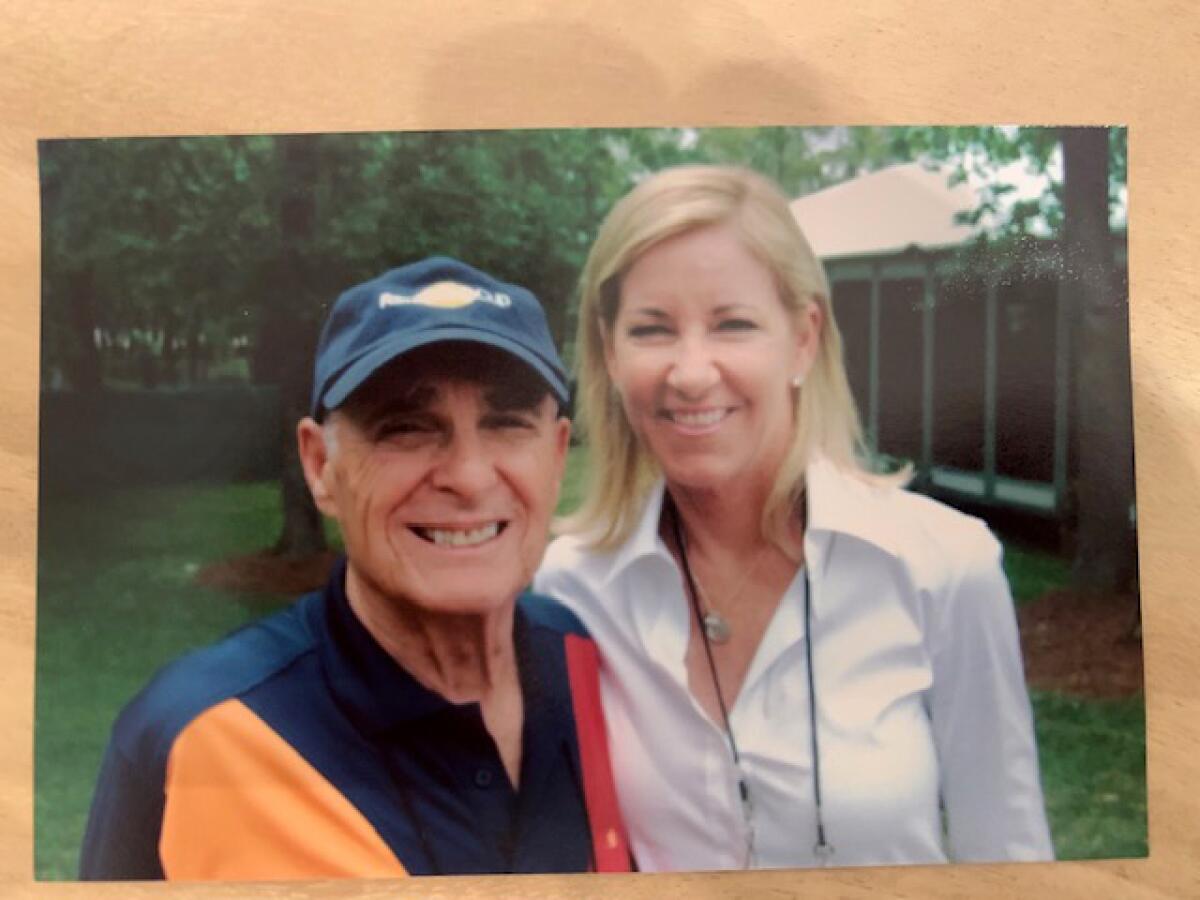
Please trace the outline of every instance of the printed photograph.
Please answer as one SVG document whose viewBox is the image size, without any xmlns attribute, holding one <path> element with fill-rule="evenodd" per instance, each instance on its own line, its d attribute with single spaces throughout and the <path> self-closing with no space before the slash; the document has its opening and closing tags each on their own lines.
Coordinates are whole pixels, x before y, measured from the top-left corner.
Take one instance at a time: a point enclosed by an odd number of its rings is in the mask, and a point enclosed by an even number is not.
<svg viewBox="0 0 1200 900">
<path fill-rule="evenodd" d="M 476 874 L 699 871 L 1129 858 L 1148 855 L 1144 699 L 1129 345 L 1127 129 L 992 125 L 593 129 L 54 139 L 40 142 L 42 278 L 35 742 L 35 876 L 40 880 L 304 880 Z"/>
</svg>

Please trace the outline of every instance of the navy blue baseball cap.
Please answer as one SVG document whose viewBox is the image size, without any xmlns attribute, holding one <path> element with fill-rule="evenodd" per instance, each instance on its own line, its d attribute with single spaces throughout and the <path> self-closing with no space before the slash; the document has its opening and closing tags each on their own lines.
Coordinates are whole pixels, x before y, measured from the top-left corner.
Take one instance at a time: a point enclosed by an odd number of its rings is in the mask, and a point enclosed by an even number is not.
<svg viewBox="0 0 1200 900">
<path fill-rule="evenodd" d="M 551 338 L 543 309 L 536 297 L 527 289 L 500 281 L 468 265 L 448 257 L 435 257 L 397 268 L 340 294 L 322 331 L 316 354 L 311 413 L 316 420 L 340 405 L 383 366 L 411 350 L 439 342 L 476 342 L 505 351 L 534 369 L 565 408 L 570 400 L 564 368 Z"/>
</svg>

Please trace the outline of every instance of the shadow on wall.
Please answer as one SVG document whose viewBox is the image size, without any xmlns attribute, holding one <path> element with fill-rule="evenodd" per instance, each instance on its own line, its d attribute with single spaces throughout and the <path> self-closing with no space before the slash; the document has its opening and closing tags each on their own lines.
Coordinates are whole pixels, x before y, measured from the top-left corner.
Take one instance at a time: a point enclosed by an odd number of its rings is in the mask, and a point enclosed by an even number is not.
<svg viewBox="0 0 1200 900">
<path fill-rule="evenodd" d="M 642 16 L 657 20 L 658 28 L 639 28 L 638 33 L 664 36 L 641 48 L 626 40 L 604 5 L 572 6 L 570 14 L 520 22 L 506 22 L 443 45 L 425 76 L 420 117 L 447 128 L 690 125 L 804 124 L 829 120 L 832 111 L 824 108 L 806 67 L 745 7 L 722 10 L 720 22 L 677 0 L 645 5 Z M 713 60 L 716 64 L 688 83 L 677 85 L 676 75 L 696 70 L 695 61 Z M 736 43 L 713 45 L 711 35 L 723 36 Z M 701 34 L 711 36 L 706 46 L 700 39 Z M 458 111 L 447 119 L 446 109 Z"/>
</svg>

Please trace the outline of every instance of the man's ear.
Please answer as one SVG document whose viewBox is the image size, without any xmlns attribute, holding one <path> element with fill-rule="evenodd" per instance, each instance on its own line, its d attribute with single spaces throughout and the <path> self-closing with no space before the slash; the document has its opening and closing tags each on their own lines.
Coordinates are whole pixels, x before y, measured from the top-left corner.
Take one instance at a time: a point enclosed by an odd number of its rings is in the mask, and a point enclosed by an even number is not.
<svg viewBox="0 0 1200 900">
<path fill-rule="evenodd" d="M 556 459 L 561 467 L 565 465 L 565 461 L 570 447 L 571 429 L 571 422 L 569 418 L 565 416 L 559 416 L 555 423 Z"/>
<path fill-rule="evenodd" d="M 324 427 L 310 417 L 304 417 L 297 425 L 298 452 L 306 481 L 315 504 L 322 513 L 331 517 L 335 517 L 335 509 L 331 493 L 328 486 L 330 455 L 326 442 Z"/>
<path fill-rule="evenodd" d="M 558 415 L 552 425 L 553 455 L 551 469 L 547 476 L 553 481 L 554 488 L 549 512 L 553 513 L 561 495 L 570 445 L 571 431 L 571 420 L 564 415 Z"/>
</svg>

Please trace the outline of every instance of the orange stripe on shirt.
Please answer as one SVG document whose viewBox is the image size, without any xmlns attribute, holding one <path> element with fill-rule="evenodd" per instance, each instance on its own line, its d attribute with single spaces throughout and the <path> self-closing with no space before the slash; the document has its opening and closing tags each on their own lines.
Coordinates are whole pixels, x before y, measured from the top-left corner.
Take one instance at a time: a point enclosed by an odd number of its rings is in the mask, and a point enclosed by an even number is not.
<svg viewBox="0 0 1200 900">
<path fill-rule="evenodd" d="M 193 720 L 178 736 L 168 758 L 163 819 L 159 847 L 165 878 L 181 880 L 247 880 L 406 876 L 404 867 L 363 814 L 288 743 L 239 700 L 231 699 L 212 707 Z"/>
</svg>

